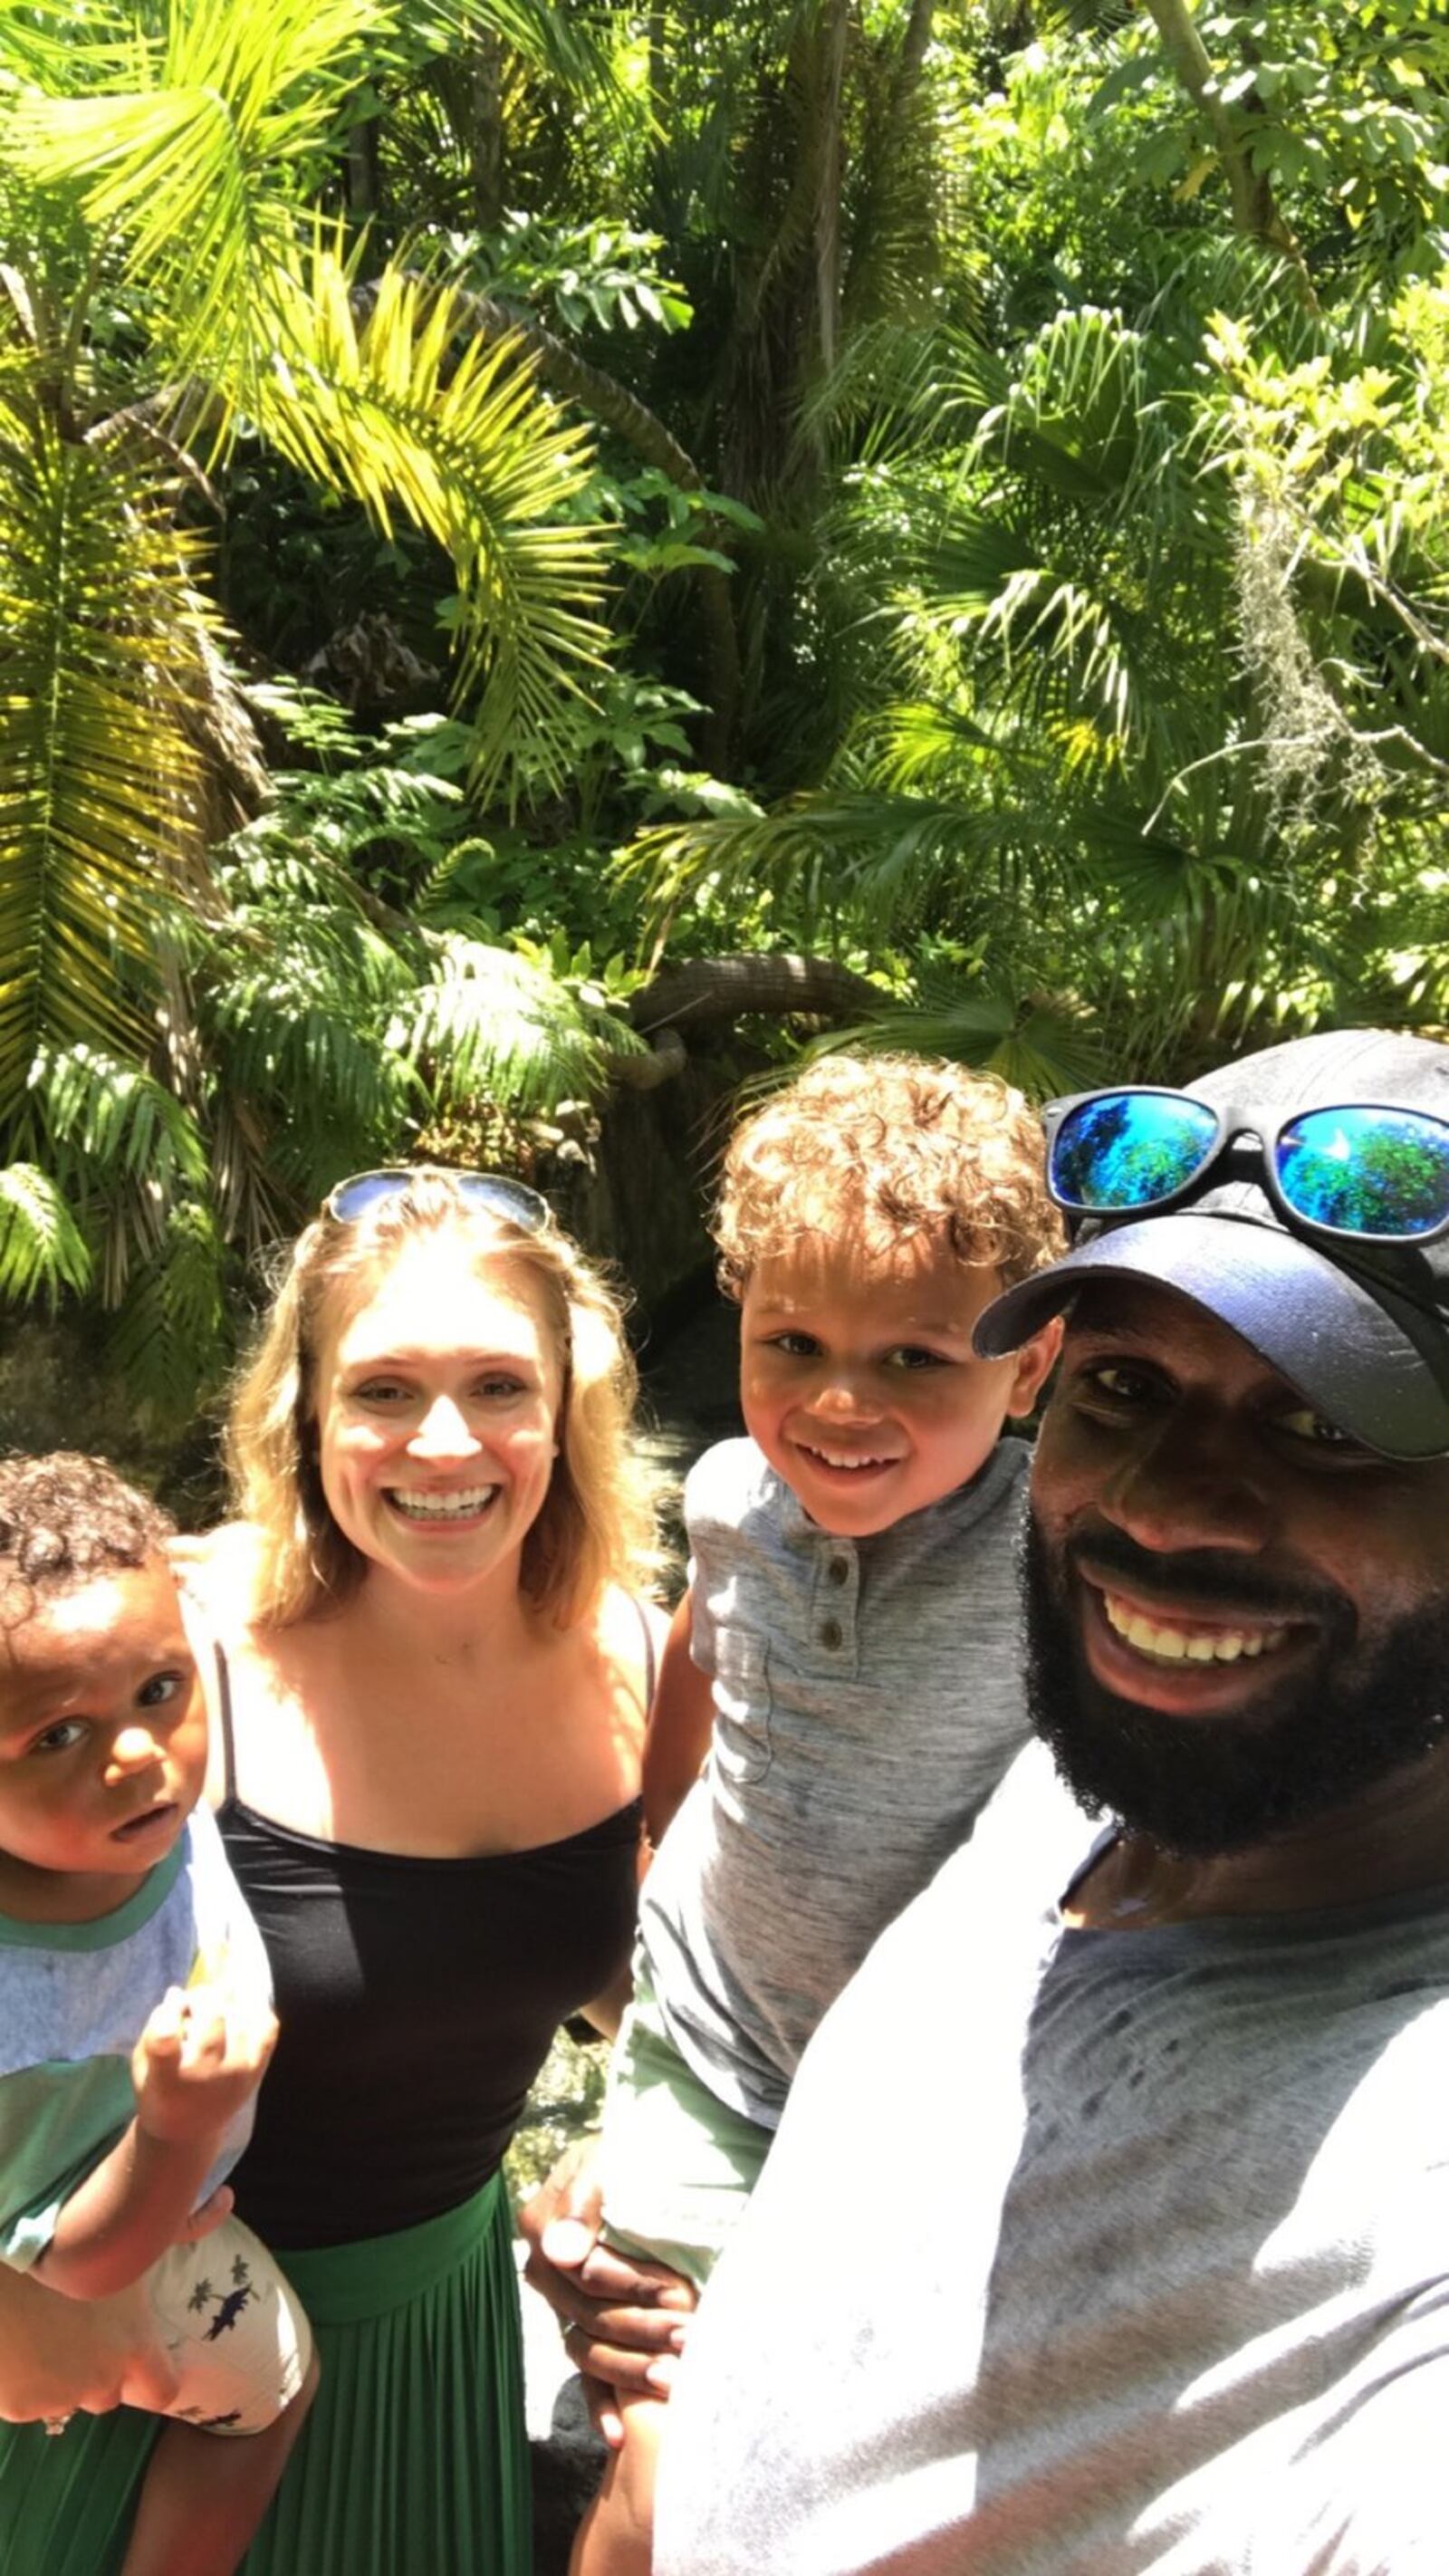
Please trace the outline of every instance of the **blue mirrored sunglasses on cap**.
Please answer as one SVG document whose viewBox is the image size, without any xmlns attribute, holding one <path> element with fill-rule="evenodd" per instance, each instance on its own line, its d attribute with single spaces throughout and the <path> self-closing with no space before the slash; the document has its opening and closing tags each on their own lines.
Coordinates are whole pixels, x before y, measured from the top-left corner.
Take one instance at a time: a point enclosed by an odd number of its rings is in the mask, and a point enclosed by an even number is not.
<svg viewBox="0 0 1449 2576">
<path fill-rule="evenodd" d="M 1220 1160 L 1222 1181 L 1246 1178 L 1257 1182 L 1290 1228 L 1370 1243 L 1422 1245 L 1449 1233 L 1449 1123 L 1416 1110 L 1368 1103 L 1305 1109 L 1272 1124 L 1244 1109 L 1221 1108 L 1179 1090 L 1124 1086 L 1054 1102 L 1045 1111 L 1048 1190 L 1059 1207 L 1076 1218 L 1166 1210 L 1197 1191 Z"/>
<path fill-rule="evenodd" d="M 353 1175 L 339 1182 L 323 1201 L 324 1212 L 340 1223 L 351 1222 L 391 1200 L 404 1197 L 420 1177 L 445 1177 L 467 1204 L 533 1234 L 543 1230 L 551 1221 L 551 1209 L 539 1192 L 509 1176 L 430 1165 L 380 1169 Z"/>
</svg>

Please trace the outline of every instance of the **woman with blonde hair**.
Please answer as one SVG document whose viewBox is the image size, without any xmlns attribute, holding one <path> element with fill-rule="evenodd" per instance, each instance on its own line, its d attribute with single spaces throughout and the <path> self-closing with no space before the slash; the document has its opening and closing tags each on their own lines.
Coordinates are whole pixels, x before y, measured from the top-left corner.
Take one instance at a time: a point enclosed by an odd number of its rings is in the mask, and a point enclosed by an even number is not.
<svg viewBox="0 0 1449 2576">
<path fill-rule="evenodd" d="M 250 2576 L 528 2576 L 530 2544 L 515 2271 L 500 2161 L 557 2023 L 622 1980 L 629 1955 L 639 1839 L 638 1767 L 652 1662 L 652 1614 L 639 1592 L 652 1538 L 647 1496 L 627 1441 L 634 1382 L 615 1299 L 529 1189 L 497 1176 L 416 1169 L 358 1175 L 335 1188 L 293 1252 L 229 1417 L 228 1451 L 240 1521 L 192 1549 L 185 1571 L 204 1657 L 214 1668 L 213 1788 L 227 1851 L 271 1957 L 281 2035 L 236 2184 L 237 2208 L 279 2254 L 313 2321 L 323 2366 L 318 2404 L 247 2566 Z M 123 2410 L 48 2441 L 34 2424 L 0 2444 L 0 2518 L 11 2576 L 102 2576 L 119 2561 L 148 2421 Z M 26 2320 L 5 2307 L 0 2334 L 13 2348 Z"/>
</svg>

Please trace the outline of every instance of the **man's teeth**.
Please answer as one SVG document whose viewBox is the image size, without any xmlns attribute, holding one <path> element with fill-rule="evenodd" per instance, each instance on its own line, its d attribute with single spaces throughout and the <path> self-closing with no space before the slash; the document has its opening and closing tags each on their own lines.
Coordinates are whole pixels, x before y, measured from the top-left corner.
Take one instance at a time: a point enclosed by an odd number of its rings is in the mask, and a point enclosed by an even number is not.
<svg viewBox="0 0 1449 2576">
<path fill-rule="evenodd" d="M 809 1444 L 801 1443 L 806 1455 L 814 1458 L 832 1468 L 854 1470 L 887 1466 L 897 1463 L 893 1457 L 834 1451 L 818 1443 Z"/>
<path fill-rule="evenodd" d="M 1230 1662 L 1273 1652 L 1283 1645 L 1290 1633 L 1288 1625 L 1210 1630 L 1158 1625 L 1132 1610 L 1107 1592 L 1102 1597 L 1108 1624 L 1137 1651 L 1164 1661 Z"/>
<path fill-rule="evenodd" d="M 428 1520 L 442 1520 L 465 1517 L 475 1514 L 490 1502 L 499 1488 L 488 1483 L 479 1487 L 442 1495 L 392 1490 L 390 1496 L 392 1503 L 404 1516 Z"/>
</svg>

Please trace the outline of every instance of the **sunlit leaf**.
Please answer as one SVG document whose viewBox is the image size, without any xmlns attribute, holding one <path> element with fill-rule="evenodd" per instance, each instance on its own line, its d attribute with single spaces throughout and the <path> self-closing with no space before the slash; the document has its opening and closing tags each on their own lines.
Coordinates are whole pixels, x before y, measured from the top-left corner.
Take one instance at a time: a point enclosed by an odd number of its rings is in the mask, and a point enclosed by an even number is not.
<svg viewBox="0 0 1449 2576">
<path fill-rule="evenodd" d="M 43 414 L 35 416 L 24 439 L 0 440 L 0 628 L 6 647 L 0 666 L 0 1113 L 15 1105 L 42 1041 L 95 1043 L 134 1058 L 148 1042 L 137 990 L 156 930 L 166 871 L 195 841 L 199 764 L 183 719 L 189 694 L 201 687 L 192 573 L 195 545 L 170 524 L 164 495 L 85 446 L 63 440 Z"/>
<path fill-rule="evenodd" d="M 23 1303 L 42 1295 L 53 1305 L 62 1290 L 83 1291 L 90 1285 L 92 1270 L 88 1248 L 52 1177 L 33 1165 L 13 1164 L 0 1170 L 0 1296 Z"/>
</svg>

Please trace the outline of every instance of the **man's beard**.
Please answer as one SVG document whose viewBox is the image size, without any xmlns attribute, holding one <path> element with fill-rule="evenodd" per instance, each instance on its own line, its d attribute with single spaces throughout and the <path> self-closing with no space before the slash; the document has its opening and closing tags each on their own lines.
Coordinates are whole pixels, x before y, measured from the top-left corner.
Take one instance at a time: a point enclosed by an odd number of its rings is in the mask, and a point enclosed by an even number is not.
<svg viewBox="0 0 1449 2576">
<path fill-rule="evenodd" d="M 1324 1596 L 1321 1651 L 1277 1710 L 1249 1716 L 1175 1716 L 1128 1701 L 1099 1685 L 1087 1666 L 1062 1561 L 1052 1557 L 1033 1519 L 1023 1541 L 1023 1581 L 1027 1626 L 1027 1695 L 1031 1718 L 1071 1792 L 1092 1813 L 1107 1811 L 1169 1852 L 1207 1857 L 1245 1850 L 1351 1801 L 1382 1778 L 1422 1757 L 1441 1740 L 1449 1707 L 1449 1598 L 1392 1624 L 1368 1653 L 1356 1641 L 1353 1607 L 1339 1595 Z M 1126 1573 L 1131 1542 L 1114 1533 L 1092 1546 L 1093 1570 Z M 1157 1591 L 1170 1590 L 1173 1560 L 1151 1560 Z M 1195 1560 L 1188 1591 L 1201 1602 L 1203 1560 Z M 1241 1575 L 1232 1598 L 1245 1608 Z"/>
</svg>

